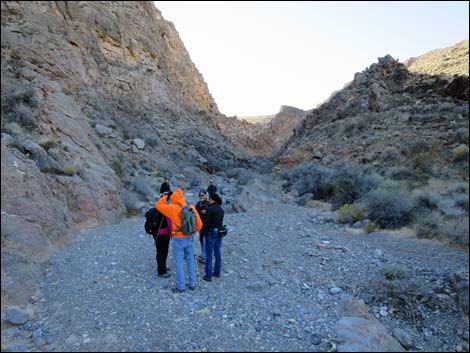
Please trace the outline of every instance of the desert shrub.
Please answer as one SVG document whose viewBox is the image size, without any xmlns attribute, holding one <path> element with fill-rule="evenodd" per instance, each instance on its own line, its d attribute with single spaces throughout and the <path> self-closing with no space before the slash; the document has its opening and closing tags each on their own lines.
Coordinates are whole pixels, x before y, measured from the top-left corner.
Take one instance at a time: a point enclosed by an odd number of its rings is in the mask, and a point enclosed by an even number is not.
<svg viewBox="0 0 470 353">
<path fill-rule="evenodd" d="M 374 222 L 369 222 L 365 224 L 364 223 L 363 229 L 365 233 L 370 233 L 375 231 L 380 227 Z"/>
<path fill-rule="evenodd" d="M 77 172 L 77 170 L 75 166 L 69 165 L 67 167 L 66 165 L 63 169 L 64 174 L 68 176 L 72 176 L 76 174 Z"/>
<path fill-rule="evenodd" d="M 412 217 L 412 208 L 410 199 L 404 190 L 383 187 L 370 191 L 365 197 L 365 207 L 367 211 L 368 218 L 377 222 L 382 228 L 392 228 L 404 225 L 409 223 Z"/>
<path fill-rule="evenodd" d="M 469 183 L 467 182 L 457 182 L 459 183 L 455 183 L 448 186 L 447 191 L 448 193 L 453 194 L 468 194 L 469 192 Z"/>
<path fill-rule="evenodd" d="M 415 208 L 426 208 L 433 209 L 437 208 L 439 203 L 441 200 L 441 196 L 438 194 L 434 192 L 427 192 L 423 190 L 414 190 L 412 194 L 412 203 Z"/>
<path fill-rule="evenodd" d="M 377 187 L 383 180 L 377 175 L 367 175 L 362 168 L 357 165 L 347 163 L 343 163 L 335 167 L 333 174 L 333 208 L 336 209 L 342 205 L 347 204 L 351 204 L 367 193 L 369 191 Z"/>
<path fill-rule="evenodd" d="M 394 167 L 396 168 L 391 168 L 388 173 L 389 177 L 393 180 L 402 180 L 414 178 L 415 174 L 413 171 L 406 167 Z"/>
<path fill-rule="evenodd" d="M 407 269 L 404 265 L 395 263 L 393 264 L 389 264 L 382 267 L 381 272 L 387 280 L 405 279 L 410 277 L 408 276 L 410 276 Z"/>
<path fill-rule="evenodd" d="M 358 221 L 363 220 L 365 215 L 365 211 L 361 206 L 354 204 L 344 204 L 338 211 L 338 215 L 337 222 L 342 224 L 347 223 L 352 224 Z"/>
<path fill-rule="evenodd" d="M 462 209 L 455 207 L 455 205 L 454 200 L 450 199 L 444 199 L 439 202 L 438 207 L 443 214 L 449 217 L 458 217 L 463 215 L 464 213 Z"/>
<path fill-rule="evenodd" d="M 425 215 L 419 216 L 414 226 L 418 238 L 425 238 L 430 239 L 439 237 L 439 225 L 445 221 L 441 213 L 437 211 L 433 212 Z"/>
<path fill-rule="evenodd" d="M 52 140 L 45 140 L 39 143 L 39 145 L 45 149 L 47 152 L 50 148 L 54 148 L 58 145 L 56 141 Z"/>
<path fill-rule="evenodd" d="M 21 126 L 28 129 L 32 129 L 37 127 L 31 108 L 36 106 L 37 103 L 34 97 L 34 90 L 28 88 L 19 90 L 16 93 L 1 95 L 1 126 L 2 132 L 8 123 L 16 123 Z"/>
<path fill-rule="evenodd" d="M 398 159 L 400 154 L 396 147 L 392 146 L 389 146 L 385 148 L 382 154 L 382 157 L 384 161 L 394 161 Z"/>
<path fill-rule="evenodd" d="M 469 244 L 469 220 L 468 215 L 467 217 L 451 218 L 442 223 L 438 227 L 438 237 L 445 240 L 458 244 L 467 245 Z"/>
<path fill-rule="evenodd" d="M 454 203 L 456 206 L 461 208 L 467 211 L 468 213 L 469 209 L 469 195 L 467 194 L 461 194 L 459 195 L 455 195 L 454 198 Z"/>
<path fill-rule="evenodd" d="M 457 147 L 452 150 L 452 159 L 457 162 L 465 160 L 468 160 L 469 154 L 469 148 L 467 145 L 463 145 L 463 144 Z"/>
<path fill-rule="evenodd" d="M 124 174 L 124 170 L 121 161 L 117 159 L 113 159 L 110 165 L 112 169 L 113 169 L 117 176 L 121 178 Z"/>
<path fill-rule="evenodd" d="M 333 192 L 333 186 L 331 183 L 331 177 L 332 173 L 330 169 L 324 167 L 315 162 L 311 162 L 307 163 L 304 163 L 282 174 L 282 175 L 287 181 L 287 185 L 296 190 L 300 196 L 309 193 L 313 193 L 315 199 L 328 200 L 331 196 Z"/>
</svg>

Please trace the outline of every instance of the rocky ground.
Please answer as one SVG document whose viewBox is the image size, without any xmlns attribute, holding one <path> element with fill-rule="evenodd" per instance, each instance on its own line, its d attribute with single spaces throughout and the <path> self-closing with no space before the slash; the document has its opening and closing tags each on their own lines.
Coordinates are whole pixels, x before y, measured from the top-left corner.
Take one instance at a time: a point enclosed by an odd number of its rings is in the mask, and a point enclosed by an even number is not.
<svg viewBox="0 0 470 353">
<path fill-rule="evenodd" d="M 64 351 L 331 351 L 347 349 L 350 339 L 339 333 L 337 323 L 356 304 L 366 308 L 369 322 L 395 336 L 410 351 L 468 351 L 468 320 L 462 316 L 457 296 L 449 280 L 450 274 L 468 267 L 468 250 L 449 247 L 397 233 L 378 232 L 367 234 L 328 222 L 312 209 L 284 205 L 280 207 L 240 214 L 227 213 L 225 221 L 231 231 L 222 244 L 223 259 L 222 276 L 209 283 L 201 280 L 198 289 L 175 295 L 170 291 L 174 284 L 174 267 L 171 250 L 168 263 L 173 276 L 165 280 L 156 277 L 154 241 L 144 233 L 142 218 L 130 218 L 117 225 L 101 227 L 80 235 L 79 240 L 51 259 L 44 282 L 30 309 L 35 313 L 29 321 L 20 325 L 10 325 L 3 320 L 2 350 Z M 386 280 L 380 270 L 392 264 L 401 265 L 408 279 Z M 350 301 L 346 310 L 339 305 L 344 294 L 349 294 L 360 300 L 355 304 Z M 203 273 L 203 265 L 199 265 L 199 279 Z"/>
</svg>

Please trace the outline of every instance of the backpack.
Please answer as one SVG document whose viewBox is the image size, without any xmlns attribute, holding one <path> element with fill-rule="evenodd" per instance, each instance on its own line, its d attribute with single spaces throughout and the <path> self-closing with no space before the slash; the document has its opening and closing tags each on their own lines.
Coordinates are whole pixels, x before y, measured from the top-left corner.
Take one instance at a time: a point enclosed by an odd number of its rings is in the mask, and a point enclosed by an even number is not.
<svg viewBox="0 0 470 353">
<path fill-rule="evenodd" d="M 193 208 L 192 208 L 188 206 L 184 207 L 180 206 L 181 210 L 181 227 L 176 230 L 188 236 L 193 235 L 196 233 L 195 225 L 196 223 L 196 216 L 194 211 Z"/>
<path fill-rule="evenodd" d="M 146 221 L 144 227 L 147 234 L 152 234 L 150 235 L 156 234 L 160 225 L 158 223 L 158 212 L 155 208 L 155 207 L 150 208 L 145 214 Z"/>
</svg>

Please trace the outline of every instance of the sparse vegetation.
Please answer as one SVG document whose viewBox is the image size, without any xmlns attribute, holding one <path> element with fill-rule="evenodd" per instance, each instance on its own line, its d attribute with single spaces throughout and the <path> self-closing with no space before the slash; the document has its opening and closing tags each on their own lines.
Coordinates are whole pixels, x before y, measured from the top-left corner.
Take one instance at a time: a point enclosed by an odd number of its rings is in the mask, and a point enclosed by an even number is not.
<svg viewBox="0 0 470 353">
<path fill-rule="evenodd" d="M 1 128 L 3 132 L 9 123 L 16 123 L 20 126 L 27 129 L 33 129 L 37 127 L 37 125 L 31 108 L 36 106 L 37 103 L 34 97 L 34 90 L 28 88 L 17 91 L 11 94 L 6 94 L 1 96 Z"/>
<path fill-rule="evenodd" d="M 366 223 L 363 227 L 364 232 L 367 233 L 371 233 L 379 229 L 379 225 L 378 227 L 377 223 L 371 221 L 371 222 Z"/>
<path fill-rule="evenodd" d="M 453 155 L 453 160 L 457 162 L 468 160 L 469 156 L 469 147 L 466 145 L 461 145 L 453 149 L 452 153 Z"/>
<path fill-rule="evenodd" d="M 54 148 L 57 147 L 58 143 L 54 140 L 53 140 L 47 139 L 49 140 L 45 140 L 39 143 L 39 145 L 45 149 L 47 152 L 50 148 Z"/>
<path fill-rule="evenodd" d="M 110 165 L 111 167 L 119 178 L 123 177 L 124 173 L 124 169 L 123 169 L 121 161 L 117 159 L 113 159 L 115 160 L 112 160 Z"/>
<path fill-rule="evenodd" d="M 404 265 L 393 263 L 395 264 L 389 264 L 384 266 L 381 270 L 381 272 L 387 280 L 390 280 L 405 279 L 410 277 L 408 271 Z"/>
<path fill-rule="evenodd" d="M 66 165 L 63 169 L 64 174 L 68 176 L 74 176 L 77 172 L 77 170 L 75 166 L 69 165 L 67 167 Z"/>
<path fill-rule="evenodd" d="M 377 222 L 382 228 L 393 228 L 407 224 L 412 220 L 412 209 L 410 200 L 405 190 L 394 188 L 381 187 L 368 193 L 365 198 L 365 207 L 367 211 L 368 218 Z"/>
<path fill-rule="evenodd" d="M 352 224 L 358 221 L 363 220 L 365 215 L 365 211 L 361 206 L 354 204 L 346 204 L 341 207 L 338 211 L 338 223 L 343 223 L 341 224 L 347 223 Z"/>
</svg>

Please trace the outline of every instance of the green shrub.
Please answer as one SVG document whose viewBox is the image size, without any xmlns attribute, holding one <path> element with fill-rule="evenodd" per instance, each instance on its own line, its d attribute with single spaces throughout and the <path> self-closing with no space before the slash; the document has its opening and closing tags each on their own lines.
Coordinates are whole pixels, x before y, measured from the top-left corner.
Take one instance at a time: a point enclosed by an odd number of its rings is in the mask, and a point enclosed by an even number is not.
<svg viewBox="0 0 470 353">
<path fill-rule="evenodd" d="M 409 223 L 412 217 L 412 209 L 410 200 L 408 196 L 404 191 L 397 189 L 379 188 L 368 193 L 365 198 L 365 206 L 368 216 L 371 220 L 376 221 L 382 228 L 392 228 L 404 225 Z"/>
<path fill-rule="evenodd" d="M 453 160 L 457 162 L 464 160 L 468 160 L 469 154 L 469 148 L 467 145 L 463 145 L 463 144 L 453 149 L 452 153 L 453 155 Z"/>
<path fill-rule="evenodd" d="M 381 272 L 387 280 L 405 279 L 410 277 L 410 276 L 405 266 L 400 264 L 388 264 L 390 265 L 385 265 L 381 270 Z"/>
<path fill-rule="evenodd" d="M 419 217 L 418 218 L 414 226 L 416 232 L 417 238 L 424 238 L 431 239 L 439 237 L 439 224 L 442 224 L 445 220 L 441 213 L 437 211 L 433 212 Z"/>
<path fill-rule="evenodd" d="M 124 174 L 124 170 L 122 164 L 119 159 L 115 159 L 111 161 L 111 168 L 113 169 L 117 176 L 121 178 Z"/>
<path fill-rule="evenodd" d="M 77 172 L 77 170 L 75 166 L 69 165 L 67 167 L 66 165 L 63 169 L 64 174 L 68 176 L 72 176 L 76 174 Z"/>
<path fill-rule="evenodd" d="M 47 152 L 50 148 L 54 148 L 58 145 L 56 141 L 52 140 L 46 140 L 39 143 L 39 145 L 45 149 Z"/>
<path fill-rule="evenodd" d="M 366 233 L 370 233 L 375 231 L 379 228 L 377 224 L 378 223 L 372 222 L 368 222 L 370 223 L 366 223 L 363 227 L 364 232 Z"/>
<path fill-rule="evenodd" d="M 438 194 L 434 192 L 427 192 L 423 190 L 415 190 L 412 194 L 412 198 L 413 206 L 417 208 L 424 208 L 435 209 L 439 206 L 438 205 L 441 200 L 441 196 Z"/>
<path fill-rule="evenodd" d="M 333 208 L 336 209 L 345 204 L 351 204 L 367 193 L 367 192 L 381 184 L 382 180 L 378 175 L 366 174 L 366 171 L 357 165 L 348 163 L 342 163 L 334 168 L 333 175 Z"/>
<path fill-rule="evenodd" d="M 1 129 L 4 130 L 7 124 L 11 123 L 15 123 L 27 129 L 33 129 L 37 127 L 37 124 L 34 118 L 31 108 L 36 106 L 37 103 L 34 97 L 34 90 L 27 88 L 28 89 L 23 89 L 11 94 L 6 94 L 1 96 Z"/>
<path fill-rule="evenodd" d="M 352 224 L 356 222 L 364 219 L 365 214 L 365 210 L 361 207 L 359 205 L 351 204 L 346 204 L 341 207 L 338 211 L 338 218 L 337 222 L 342 224 L 347 223 Z"/>
</svg>

